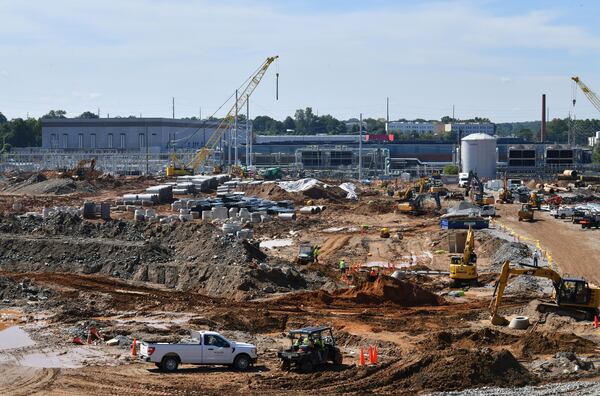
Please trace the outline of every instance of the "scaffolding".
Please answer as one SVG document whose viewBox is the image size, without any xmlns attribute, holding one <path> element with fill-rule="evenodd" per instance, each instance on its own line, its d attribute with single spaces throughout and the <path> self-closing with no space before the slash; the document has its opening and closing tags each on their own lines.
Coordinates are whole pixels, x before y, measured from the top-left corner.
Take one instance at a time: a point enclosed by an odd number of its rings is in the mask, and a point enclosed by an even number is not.
<svg viewBox="0 0 600 396">
<path fill-rule="evenodd" d="M 295 153 L 295 159 L 296 167 L 308 173 L 326 175 L 336 178 L 336 176 L 354 178 L 359 177 L 359 154 L 362 150 L 362 174 L 366 177 L 374 177 L 387 176 L 389 173 L 389 150 L 385 148 L 367 148 L 359 149 L 343 145 L 329 146 L 314 145 L 297 149 Z"/>
<path fill-rule="evenodd" d="M 116 175 L 153 175 L 164 174 L 169 160 L 169 153 L 119 150 L 81 150 L 28 148 L 0 155 L 0 171 L 28 171 L 35 172 L 45 170 L 53 170 L 62 171 L 73 168 L 82 160 L 96 159 L 96 170 Z M 178 157 L 183 161 L 190 161 L 195 155 L 197 150 L 177 150 Z M 220 164 L 222 153 L 217 150 L 212 157 L 210 163 L 206 165 L 205 171 L 210 171 L 215 164 Z"/>
</svg>

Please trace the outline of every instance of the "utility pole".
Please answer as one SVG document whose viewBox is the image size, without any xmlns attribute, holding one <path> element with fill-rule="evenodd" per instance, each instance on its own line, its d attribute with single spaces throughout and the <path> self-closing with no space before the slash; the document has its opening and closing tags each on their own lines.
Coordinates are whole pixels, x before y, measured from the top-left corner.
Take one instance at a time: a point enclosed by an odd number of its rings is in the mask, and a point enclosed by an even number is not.
<svg viewBox="0 0 600 396">
<path fill-rule="evenodd" d="M 202 120 L 202 110 L 200 106 L 199 109 L 199 120 Z"/>
<path fill-rule="evenodd" d="M 146 148 L 146 175 L 150 174 L 149 173 L 149 149 L 148 132 L 148 128 L 147 121 L 145 121 L 145 130 L 146 134 L 145 138 Z"/>
<path fill-rule="evenodd" d="M 360 113 L 359 122 L 359 178 L 359 182 L 363 179 L 362 172 L 362 113 Z"/>
<path fill-rule="evenodd" d="M 250 130 L 249 126 L 250 122 L 249 117 L 249 95 L 247 95 L 246 100 L 246 144 L 245 148 L 246 160 L 246 165 L 247 167 L 251 165 L 250 152 Z"/>
<path fill-rule="evenodd" d="M 175 99 L 173 96 L 172 101 L 172 118 L 175 119 Z"/>
<path fill-rule="evenodd" d="M 238 143 L 237 139 L 238 135 L 238 91 L 236 88 L 236 92 L 235 99 L 236 100 L 235 107 L 234 128 L 234 164 L 235 165 L 239 164 L 238 163 Z"/>
</svg>

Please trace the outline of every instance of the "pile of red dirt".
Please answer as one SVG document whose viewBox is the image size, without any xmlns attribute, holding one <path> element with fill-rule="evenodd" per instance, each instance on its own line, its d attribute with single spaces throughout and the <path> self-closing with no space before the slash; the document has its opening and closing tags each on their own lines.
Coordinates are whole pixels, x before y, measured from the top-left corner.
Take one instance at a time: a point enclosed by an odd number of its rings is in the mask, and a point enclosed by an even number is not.
<svg viewBox="0 0 600 396">
<path fill-rule="evenodd" d="M 365 282 L 360 286 L 356 288 L 342 291 L 337 294 L 336 298 L 351 300 L 357 303 L 370 304 L 392 303 L 406 307 L 419 306 L 436 306 L 444 303 L 443 298 L 413 283 L 389 277 L 380 277 L 374 282 Z"/>
<path fill-rule="evenodd" d="M 362 203 L 356 206 L 354 210 L 355 213 L 368 215 L 369 214 L 382 214 L 391 213 L 395 210 L 396 206 L 394 201 L 382 199 L 368 200 L 366 204 Z"/>
<path fill-rule="evenodd" d="M 596 349 L 597 345 L 592 341 L 578 336 L 572 333 L 547 333 L 533 332 L 528 334 L 517 343 L 517 349 L 522 355 L 527 356 L 538 354 L 554 354 L 560 351 L 565 352 L 590 353 Z"/>
<path fill-rule="evenodd" d="M 266 183 L 254 185 L 246 185 L 242 187 L 237 187 L 242 191 L 243 191 L 249 196 L 254 196 L 259 198 L 277 201 L 284 200 L 303 201 L 305 197 L 298 193 L 290 193 L 281 188 L 277 183 L 273 182 L 274 183 Z"/>
</svg>

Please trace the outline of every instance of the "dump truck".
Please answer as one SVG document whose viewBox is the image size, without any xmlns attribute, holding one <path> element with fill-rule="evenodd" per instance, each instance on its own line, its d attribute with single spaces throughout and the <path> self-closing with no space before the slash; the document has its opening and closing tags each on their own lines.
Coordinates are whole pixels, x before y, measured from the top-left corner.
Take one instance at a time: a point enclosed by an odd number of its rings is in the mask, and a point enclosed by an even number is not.
<svg viewBox="0 0 600 396">
<path fill-rule="evenodd" d="M 521 276 L 525 275 L 550 279 L 552 282 L 555 290 L 553 302 L 543 302 L 537 307 L 538 311 L 555 313 L 559 315 L 570 316 L 578 320 L 593 320 L 599 313 L 598 308 L 600 305 L 600 289 L 589 286 L 588 282 L 582 278 L 563 278 L 559 273 L 552 269 L 547 267 L 538 267 L 525 264 L 519 264 L 523 267 L 511 267 L 510 261 L 505 261 L 503 265 L 497 282 L 495 288 L 490 307 L 490 317 L 492 324 L 503 326 L 507 325 L 509 321 L 497 313 L 510 275 L 517 276 Z"/>
</svg>

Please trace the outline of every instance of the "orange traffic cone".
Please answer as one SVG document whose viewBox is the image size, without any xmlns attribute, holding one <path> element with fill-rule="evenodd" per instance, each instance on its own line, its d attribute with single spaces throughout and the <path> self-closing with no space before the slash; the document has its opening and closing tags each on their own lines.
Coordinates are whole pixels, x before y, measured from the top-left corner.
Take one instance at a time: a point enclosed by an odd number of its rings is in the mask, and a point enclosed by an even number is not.
<svg viewBox="0 0 600 396">
<path fill-rule="evenodd" d="M 134 338 L 131 350 L 131 356 L 135 357 L 136 355 L 137 357 L 136 342 L 137 342 L 136 338 Z"/>
<path fill-rule="evenodd" d="M 597 329 L 600 325 L 597 314 L 594 318 L 594 328 L 596 328 Z"/>
<path fill-rule="evenodd" d="M 378 364 L 378 357 L 377 346 L 375 345 L 373 350 L 374 360 L 374 364 Z"/>
<path fill-rule="evenodd" d="M 372 365 L 374 364 L 374 359 L 373 350 L 372 346 L 369 346 L 369 364 Z"/>
<path fill-rule="evenodd" d="M 360 366 L 364 366 L 365 364 L 365 360 L 364 351 L 362 347 L 360 348 L 359 365 Z"/>
</svg>

